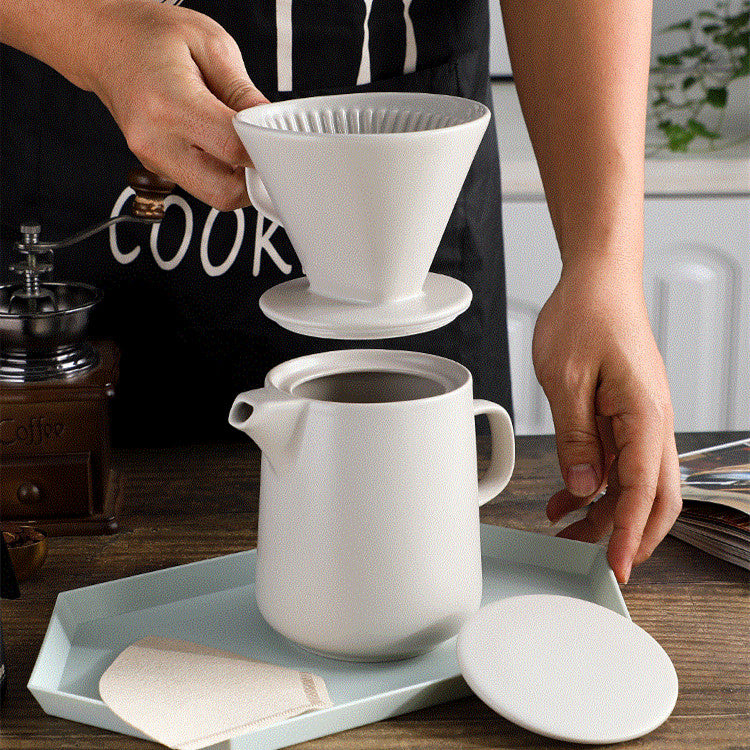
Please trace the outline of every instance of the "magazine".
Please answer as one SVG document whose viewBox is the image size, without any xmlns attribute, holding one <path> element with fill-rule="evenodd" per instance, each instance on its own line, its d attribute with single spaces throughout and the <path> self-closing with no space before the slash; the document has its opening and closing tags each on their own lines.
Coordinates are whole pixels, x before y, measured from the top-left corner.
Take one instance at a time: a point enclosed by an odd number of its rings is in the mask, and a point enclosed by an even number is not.
<svg viewBox="0 0 750 750">
<path fill-rule="evenodd" d="M 750 570 L 750 437 L 737 441 L 679 455 L 683 502 L 683 509 L 670 533 L 674 536 L 710 554 Z"/>
</svg>

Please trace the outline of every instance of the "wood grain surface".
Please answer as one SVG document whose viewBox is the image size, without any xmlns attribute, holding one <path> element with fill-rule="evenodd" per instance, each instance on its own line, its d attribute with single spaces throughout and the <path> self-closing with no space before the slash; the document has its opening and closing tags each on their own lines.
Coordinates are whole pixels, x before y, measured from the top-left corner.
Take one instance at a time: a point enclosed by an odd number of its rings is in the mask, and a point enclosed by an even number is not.
<svg viewBox="0 0 750 750">
<path fill-rule="evenodd" d="M 121 531 L 111 536 L 51 537 L 49 556 L 39 575 L 21 584 L 22 598 L 3 602 L 1 613 L 9 676 L 8 692 L 2 707 L 0 747 L 12 750 L 144 750 L 161 746 L 45 714 L 25 687 L 45 633 L 58 592 L 252 548 L 256 543 L 259 455 L 248 442 L 160 449 L 119 451 L 115 455 L 124 501 Z M 669 536 L 650 559 L 637 568 L 622 591 L 633 620 L 654 636 L 673 660 L 681 683 L 677 704 L 670 720 L 648 736 L 621 746 L 631 748 L 725 750 L 750 747 L 750 576 L 744 570 L 715 559 Z M 298 745 L 307 750 L 373 750 L 437 748 L 535 748 L 574 747 L 538 736 L 509 723 L 472 696 Z M 499 498 L 482 508 L 483 522 L 553 534 L 544 514 L 545 500 L 561 486 L 552 437 L 518 437 L 515 477 Z M 745 436 L 732 433 L 700 433 L 678 436 L 678 448 L 683 452 Z M 486 446 L 480 442 L 480 453 L 486 454 Z"/>
</svg>

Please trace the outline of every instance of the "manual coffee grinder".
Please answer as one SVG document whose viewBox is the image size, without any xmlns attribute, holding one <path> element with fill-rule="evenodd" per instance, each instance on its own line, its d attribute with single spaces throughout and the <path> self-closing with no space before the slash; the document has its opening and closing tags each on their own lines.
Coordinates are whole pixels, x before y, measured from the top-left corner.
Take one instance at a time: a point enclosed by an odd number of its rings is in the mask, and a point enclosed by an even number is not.
<svg viewBox="0 0 750 750">
<path fill-rule="evenodd" d="M 87 334 L 90 314 L 103 296 L 100 290 L 84 283 L 51 281 L 54 252 L 73 245 L 117 223 L 131 222 L 153 224 L 162 220 L 165 210 L 164 201 L 174 184 L 141 168 L 130 171 L 128 181 L 135 194 L 130 215 L 115 216 L 68 238 L 53 242 L 40 242 L 41 225 L 34 220 L 21 224 L 21 240 L 13 247 L 22 257 L 9 268 L 21 277 L 21 283 L 0 285 L 0 503 L 3 521 L 37 524 L 51 534 L 83 534 L 116 531 L 119 494 L 117 476 L 111 465 L 109 401 L 114 396 L 118 377 L 119 350 L 112 341 L 88 341 Z"/>
</svg>

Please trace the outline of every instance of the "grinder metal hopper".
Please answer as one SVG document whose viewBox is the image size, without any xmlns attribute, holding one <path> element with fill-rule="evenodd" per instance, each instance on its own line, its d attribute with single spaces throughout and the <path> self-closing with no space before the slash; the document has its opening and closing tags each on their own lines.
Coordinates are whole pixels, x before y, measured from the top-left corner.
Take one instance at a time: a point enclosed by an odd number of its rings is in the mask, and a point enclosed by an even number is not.
<svg viewBox="0 0 750 750">
<path fill-rule="evenodd" d="M 128 222 L 155 223 L 164 217 L 164 200 L 175 184 L 141 168 L 132 170 L 128 177 L 130 185 L 136 193 L 131 214 L 113 217 L 68 238 L 53 242 L 40 242 L 41 225 L 35 221 L 24 222 L 20 228 L 22 238 L 14 247 L 22 259 L 10 266 L 10 270 L 21 277 L 21 283 L 0 285 L 0 381 L 22 383 L 70 377 L 88 371 L 99 363 L 99 354 L 86 338 L 90 315 L 102 296 L 100 290 L 90 285 L 78 282 L 54 282 L 47 280 L 53 272 L 53 256 L 55 251 L 72 245 L 116 223 Z"/>
</svg>

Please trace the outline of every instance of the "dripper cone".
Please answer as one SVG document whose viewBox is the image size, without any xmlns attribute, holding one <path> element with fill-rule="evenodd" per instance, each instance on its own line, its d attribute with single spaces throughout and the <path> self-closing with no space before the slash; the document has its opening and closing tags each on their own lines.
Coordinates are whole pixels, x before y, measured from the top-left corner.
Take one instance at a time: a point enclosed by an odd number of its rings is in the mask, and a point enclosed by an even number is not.
<svg viewBox="0 0 750 750">
<path fill-rule="evenodd" d="M 378 305 L 398 303 L 420 295 L 439 243 L 490 118 L 489 109 L 474 101 L 441 95 L 400 93 L 365 93 L 305 99 L 262 105 L 237 113 L 234 125 L 256 169 L 248 171 L 248 190 L 258 210 L 284 226 L 306 274 L 311 293 L 339 302 Z"/>
</svg>

